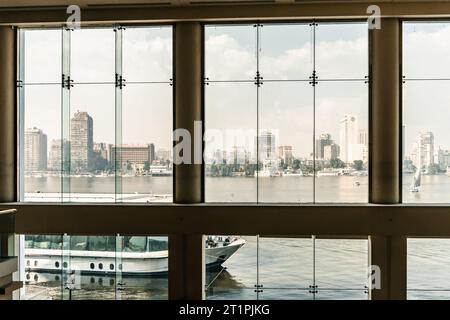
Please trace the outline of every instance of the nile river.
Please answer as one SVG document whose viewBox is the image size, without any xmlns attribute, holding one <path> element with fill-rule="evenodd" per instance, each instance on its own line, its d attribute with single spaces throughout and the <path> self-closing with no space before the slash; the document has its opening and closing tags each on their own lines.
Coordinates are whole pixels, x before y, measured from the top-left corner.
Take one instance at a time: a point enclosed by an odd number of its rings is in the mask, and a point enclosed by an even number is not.
<svg viewBox="0 0 450 320">
<path fill-rule="evenodd" d="M 206 273 L 207 299 L 366 299 L 368 243 L 367 239 L 340 240 L 316 239 L 311 237 L 295 238 L 268 238 L 246 235 L 246 244 L 224 264 L 225 269 L 221 272 Z M 206 200 L 210 202 L 280 202 L 301 203 L 324 202 L 365 203 L 368 197 L 368 176 L 317 177 L 287 176 L 268 178 L 223 177 L 206 179 Z M 408 244 L 408 298 L 450 298 L 450 240 L 440 239 L 431 240 L 421 239 L 409 239 Z M 72 299 L 167 299 L 167 278 L 134 278 L 124 279 L 124 290 L 116 290 L 115 277 L 101 276 L 83 276 L 81 289 L 72 292 Z M 450 198 L 450 177 L 445 175 L 423 176 L 421 191 L 417 193 L 410 193 L 411 175 L 404 176 L 403 202 L 444 203 Z M 122 177 L 122 192 L 132 196 L 134 202 L 141 196 L 166 195 L 172 193 L 172 177 Z M 69 296 L 61 294 L 61 279 L 56 275 L 37 274 L 32 276 L 26 288 L 24 298 L 39 299 L 58 299 Z M 114 177 L 75 177 L 70 180 L 71 192 L 105 196 L 115 194 Z M 26 179 L 26 193 L 58 193 L 61 189 L 61 181 L 56 176 Z M 255 293 L 256 285 L 260 288 Z"/>
</svg>

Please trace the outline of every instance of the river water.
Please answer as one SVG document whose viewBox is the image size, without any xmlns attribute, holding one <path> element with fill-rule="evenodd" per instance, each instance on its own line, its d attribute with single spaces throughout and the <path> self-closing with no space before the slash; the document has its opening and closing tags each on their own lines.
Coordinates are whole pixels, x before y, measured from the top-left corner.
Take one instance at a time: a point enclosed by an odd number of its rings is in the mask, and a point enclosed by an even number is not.
<svg viewBox="0 0 450 320">
<path fill-rule="evenodd" d="M 224 270 L 206 273 L 206 295 L 208 299 L 368 299 L 367 291 L 368 239 L 323 239 L 307 236 L 299 238 L 268 238 L 253 236 L 245 236 L 246 244 L 224 264 Z M 368 196 L 368 177 L 312 177 L 291 176 L 268 178 L 222 177 L 218 178 L 206 177 L 205 194 L 207 202 L 269 202 L 306 203 L 321 202 L 366 203 Z M 408 298 L 450 298 L 450 239 L 408 239 Z M 116 288 L 115 277 L 100 276 L 83 276 L 82 289 L 72 293 L 72 299 L 167 299 L 167 278 L 135 278 L 125 279 L 125 288 L 119 292 Z M 445 175 L 423 176 L 421 191 L 417 193 L 410 193 L 411 175 L 404 175 L 403 201 L 411 203 L 446 203 L 450 197 L 450 177 Z M 172 177 L 122 177 L 122 190 L 124 194 L 139 195 L 172 194 Z M 45 299 L 57 299 L 62 297 L 61 282 L 57 275 L 36 275 L 32 275 L 26 289 L 26 298 Z M 71 182 L 71 192 L 96 195 L 115 194 L 114 177 L 72 177 Z M 61 189 L 61 180 L 57 177 L 26 178 L 26 193 L 58 193 Z"/>
</svg>

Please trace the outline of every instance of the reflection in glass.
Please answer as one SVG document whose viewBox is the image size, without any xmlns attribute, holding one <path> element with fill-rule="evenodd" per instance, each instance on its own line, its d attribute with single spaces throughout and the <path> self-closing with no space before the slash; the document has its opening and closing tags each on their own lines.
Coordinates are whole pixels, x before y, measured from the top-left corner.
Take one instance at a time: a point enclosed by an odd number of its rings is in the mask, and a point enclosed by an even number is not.
<svg viewBox="0 0 450 320">
<path fill-rule="evenodd" d="M 168 238 L 163 236 L 62 236 L 26 235 L 23 261 L 25 278 L 25 293 L 21 298 L 38 300 L 47 299 L 93 300 L 128 299 L 167 299 Z"/>
</svg>

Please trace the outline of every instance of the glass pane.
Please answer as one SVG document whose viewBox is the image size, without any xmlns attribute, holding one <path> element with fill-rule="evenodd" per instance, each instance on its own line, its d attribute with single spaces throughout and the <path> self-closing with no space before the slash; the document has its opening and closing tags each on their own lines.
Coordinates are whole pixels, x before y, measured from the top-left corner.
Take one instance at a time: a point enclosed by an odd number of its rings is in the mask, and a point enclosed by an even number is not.
<svg viewBox="0 0 450 320">
<path fill-rule="evenodd" d="M 367 290 L 318 290 L 318 292 L 313 296 L 315 296 L 315 300 L 368 300 L 369 296 Z"/>
<path fill-rule="evenodd" d="M 62 257 L 62 237 L 57 235 L 53 236 L 49 235 L 24 235 L 24 253 L 23 264 L 25 269 L 24 272 L 25 277 L 24 282 L 24 294 L 20 299 L 31 300 L 58 300 L 62 299 L 62 270 L 63 266 Z"/>
<path fill-rule="evenodd" d="M 94 202 L 109 202 L 115 200 L 115 185 L 114 168 L 111 163 L 111 154 L 108 147 L 115 142 L 115 100 L 115 85 L 76 85 L 71 90 L 71 117 L 70 130 L 71 152 L 71 201 Z"/>
<path fill-rule="evenodd" d="M 172 27 L 169 26 L 165 27 L 148 27 L 126 28 L 123 34 L 123 74 L 128 83 L 133 82 L 169 82 L 172 77 Z"/>
<path fill-rule="evenodd" d="M 258 202 L 313 202 L 313 169 L 311 156 L 313 149 L 312 141 L 313 133 L 313 87 L 307 82 L 266 82 L 260 87 L 259 120 L 259 144 L 258 157 L 259 161 L 258 182 Z"/>
<path fill-rule="evenodd" d="M 450 82 L 446 81 L 407 81 L 403 86 L 403 151 L 404 155 L 403 176 L 403 203 L 445 203 L 449 201 L 450 171 L 450 145 L 447 113 L 448 105 L 450 98 L 449 88 Z"/>
<path fill-rule="evenodd" d="M 352 239 L 315 239 L 315 276 L 317 288 L 320 294 L 324 290 L 334 289 L 343 290 L 359 290 L 362 292 L 366 289 L 368 276 L 368 240 Z"/>
<path fill-rule="evenodd" d="M 292 299 L 310 299 L 308 291 L 314 282 L 314 277 L 313 273 L 314 269 L 313 260 L 314 256 L 313 249 L 313 241 L 311 237 L 307 238 L 271 238 L 259 237 L 259 281 L 265 293 L 261 297 L 262 299 L 266 298 L 271 299 L 277 298 L 277 294 L 280 294 L 280 298 L 285 297 L 285 298 L 292 297 Z M 273 289 L 284 289 L 282 290 L 271 290 Z"/>
<path fill-rule="evenodd" d="M 319 80 L 330 79 L 364 79 L 368 74 L 368 28 L 367 23 L 343 23 L 335 24 L 319 23 L 315 30 L 316 37 L 315 62 L 317 74 Z"/>
<path fill-rule="evenodd" d="M 316 99 L 315 114 L 316 124 L 315 128 L 316 158 L 316 193 L 315 202 L 342 202 L 346 203 L 359 202 L 368 202 L 368 87 L 363 81 L 357 82 L 339 81 L 341 82 L 320 82 L 316 87 Z"/>
<path fill-rule="evenodd" d="M 108 28 L 88 29 L 85 28 L 72 31 L 71 36 L 71 78 L 75 83 L 98 82 L 105 82 L 114 83 L 115 75 L 115 35 L 112 28 Z"/>
<path fill-rule="evenodd" d="M 122 252 L 117 251 L 121 256 L 121 264 L 122 284 L 118 290 L 120 290 L 120 298 L 123 300 L 164 300 L 168 299 L 168 237 L 163 237 L 151 236 L 147 237 L 143 236 L 123 236 Z"/>
<path fill-rule="evenodd" d="M 205 26 L 205 75 L 210 81 L 248 80 L 253 81 L 256 74 L 256 28 L 252 25 L 222 25 L 218 26 Z"/>
<path fill-rule="evenodd" d="M 408 79 L 450 78 L 450 61 L 447 59 L 450 54 L 450 48 L 447 44 L 450 37 L 450 23 L 434 22 L 405 22 L 403 25 L 403 75 Z"/>
<path fill-rule="evenodd" d="M 271 289 L 263 288 L 263 291 L 259 295 L 259 300 L 310 300 L 314 299 L 314 294 L 308 290 L 300 289 Z"/>
<path fill-rule="evenodd" d="M 27 85 L 22 88 L 23 92 L 24 101 L 22 101 L 24 108 L 22 116 L 24 119 L 23 146 L 21 147 L 24 165 L 24 189 L 23 201 L 35 201 L 56 202 L 61 201 L 61 150 L 62 146 L 61 141 L 61 127 L 59 119 L 61 118 L 61 85 Z"/>
<path fill-rule="evenodd" d="M 24 39 L 24 44 L 21 50 L 23 50 L 24 58 L 23 64 L 24 72 L 24 79 L 19 79 L 27 83 L 61 83 L 61 46 L 61 29 L 28 29 L 22 32 Z"/>
<path fill-rule="evenodd" d="M 255 143 L 257 128 L 256 86 L 252 83 L 212 83 L 205 88 L 205 101 L 206 105 L 205 112 L 205 126 L 206 130 L 205 137 L 205 161 L 206 165 L 205 172 L 206 176 L 205 183 L 205 196 L 206 202 L 257 202 L 257 181 L 255 177 L 256 165 L 256 147 Z"/>
<path fill-rule="evenodd" d="M 408 299 L 450 299 L 450 239 L 414 239 L 410 238 L 407 243 L 408 247 L 407 264 L 407 277 Z"/>
<path fill-rule="evenodd" d="M 257 282 L 257 237 L 213 236 L 205 236 L 206 240 L 205 256 L 206 270 L 205 281 L 206 299 L 239 299 L 256 299 L 257 295 L 255 286 Z"/>
<path fill-rule="evenodd" d="M 308 80 L 312 74 L 313 68 L 312 27 L 307 24 L 295 24 L 289 25 L 281 24 L 277 25 L 267 24 L 260 28 L 261 35 L 260 40 L 260 71 L 265 81 L 273 79 L 280 80 L 297 80 L 299 79 Z"/>
<path fill-rule="evenodd" d="M 114 145 L 110 153 L 113 157 L 119 153 L 121 158 L 123 177 L 122 176 L 123 195 L 122 200 L 126 202 L 172 202 L 172 189 L 173 185 L 172 170 L 172 129 L 173 125 L 172 116 L 173 112 L 172 101 L 172 87 L 167 84 L 129 84 L 122 90 L 123 100 L 122 139 L 123 145 L 117 152 Z"/>
</svg>

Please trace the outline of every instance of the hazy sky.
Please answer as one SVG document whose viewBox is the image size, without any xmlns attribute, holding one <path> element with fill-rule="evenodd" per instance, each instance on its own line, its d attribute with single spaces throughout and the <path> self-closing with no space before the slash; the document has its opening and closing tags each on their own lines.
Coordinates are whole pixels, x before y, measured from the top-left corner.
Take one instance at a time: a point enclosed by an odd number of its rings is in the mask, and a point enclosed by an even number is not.
<svg viewBox="0 0 450 320">
<path fill-rule="evenodd" d="M 259 109 L 257 103 L 257 90 L 253 82 L 256 70 L 256 30 L 252 25 L 232 26 L 208 26 L 206 30 L 206 75 L 211 80 L 231 81 L 224 83 L 212 83 L 206 87 L 206 127 L 218 129 L 256 129 L 258 119 L 260 130 L 270 128 L 279 132 L 279 144 L 293 145 L 295 156 L 307 156 L 313 149 L 313 87 L 307 82 L 313 69 L 312 46 L 312 33 L 309 25 L 265 25 L 260 29 L 260 55 L 259 64 L 264 83 L 259 90 Z M 172 88 L 169 84 L 131 83 L 136 82 L 167 82 L 172 76 L 172 40 L 170 27 L 128 28 L 123 33 L 123 74 L 128 83 L 123 92 L 123 143 L 155 143 L 157 148 L 170 148 L 172 128 Z M 339 144 L 339 120 L 349 113 L 358 115 L 360 129 L 367 130 L 368 113 L 367 86 L 362 79 L 367 75 L 367 25 L 361 24 L 320 24 L 316 29 L 316 68 L 320 82 L 316 87 L 315 121 L 316 134 L 330 133 Z M 111 29 L 82 29 L 71 32 L 72 42 L 71 68 L 72 78 L 79 83 L 71 91 L 71 112 L 86 111 L 94 118 L 94 141 L 114 143 L 115 88 L 113 83 L 115 68 L 114 42 L 115 34 Z M 61 30 L 56 30 L 26 32 L 26 82 L 47 84 L 26 86 L 26 127 L 36 126 L 43 129 L 52 140 L 60 137 L 61 100 L 59 83 L 61 75 Z M 447 103 L 450 99 L 450 81 L 408 81 L 404 87 L 404 123 L 406 127 L 406 150 L 408 154 L 420 130 L 426 129 L 434 131 L 436 146 L 450 147 L 448 140 Z M 404 41 L 404 74 L 409 78 L 450 78 L 450 24 L 419 24 L 405 24 Z M 235 80 L 248 82 L 231 82 Z"/>
</svg>

